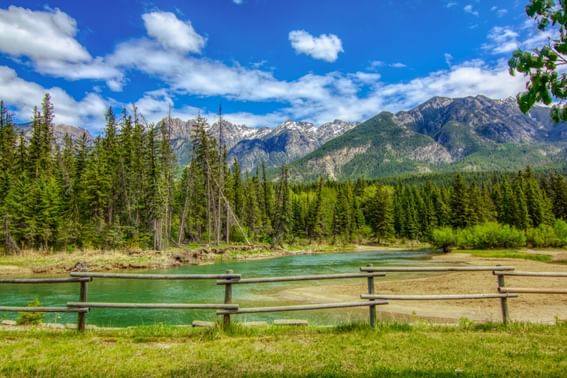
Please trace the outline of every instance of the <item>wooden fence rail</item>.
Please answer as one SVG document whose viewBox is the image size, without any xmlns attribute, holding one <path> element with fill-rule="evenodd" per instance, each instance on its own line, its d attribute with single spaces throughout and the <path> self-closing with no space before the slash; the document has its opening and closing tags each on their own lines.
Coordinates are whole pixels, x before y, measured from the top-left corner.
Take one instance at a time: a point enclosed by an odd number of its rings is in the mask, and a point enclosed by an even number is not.
<svg viewBox="0 0 567 378">
<path fill-rule="evenodd" d="M 112 308 L 135 309 L 178 309 L 182 310 L 187 309 L 212 309 L 235 310 L 239 309 L 239 304 L 203 304 L 189 303 L 185 304 L 175 303 L 114 303 L 92 302 L 68 302 L 66 306 L 73 308 Z"/>
<path fill-rule="evenodd" d="M 504 276 L 513 276 L 536 277 L 567 277 L 567 272 L 533 272 L 519 271 L 507 272 L 499 271 L 495 271 L 494 273 L 495 275 Z"/>
<path fill-rule="evenodd" d="M 479 294 L 451 294 L 429 295 L 390 295 L 376 294 L 372 295 L 366 294 L 362 294 L 360 298 L 364 299 L 394 300 L 467 300 L 503 298 L 513 298 L 518 297 L 518 295 L 512 294 L 492 294 L 483 293 Z"/>
<path fill-rule="evenodd" d="M 387 267 L 367 266 L 359 269 L 364 272 L 460 272 L 483 271 L 509 271 L 514 270 L 514 267 L 508 266 L 474 266 L 442 267 Z"/>
<path fill-rule="evenodd" d="M 85 313 L 89 311 L 88 308 L 82 307 L 73 308 L 65 307 L 32 307 L 10 306 L 0 306 L 0 311 L 3 312 L 46 312 L 65 313 L 69 312 L 78 313 Z"/>
<path fill-rule="evenodd" d="M 217 281 L 217 285 L 232 284 L 244 284 L 261 283 L 284 282 L 298 281 L 315 280 L 343 279 L 356 278 L 381 277 L 385 276 L 385 273 L 343 273 L 339 274 L 314 275 L 292 276 L 268 277 L 251 278 L 235 280 L 221 280 Z"/>
<path fill-rule="evenodd" d="M 0 284 L 41 284 L 62 283 L 87 282 L 91 281 L 91 279 L 86 277 L 78 277 L 76 278 L 72 277 L 70 278 L 26 278 L 4 279 L 0 279 Z"/>
<path fill-rule="evenodd" d="M 155 280 L 200 280 L 223 279 L 240 279 L 241 275 L 239 274 L 139 274 L 117 273 L 108 273 L 86 272 L 73 272 L 69 274 L 73 277 L 99 278 L 116 279 L 132 279 Z"/>
<path fill-rule="evenodd" d="M 304 311 L 309 310 L 330 309 L 341 308 L 364 307 L 387 304 L 388 302 L 383 301 L 381 302 L 358 302 L 336 303 L 315 304 L 301 305 L 278 306 L 272 307 L 244 308 L 233 311 L 225 310 L 217 311 L 217 315 L 231 315 L 257 313 L 285 312 L 288 311 Z"/>
</svg>

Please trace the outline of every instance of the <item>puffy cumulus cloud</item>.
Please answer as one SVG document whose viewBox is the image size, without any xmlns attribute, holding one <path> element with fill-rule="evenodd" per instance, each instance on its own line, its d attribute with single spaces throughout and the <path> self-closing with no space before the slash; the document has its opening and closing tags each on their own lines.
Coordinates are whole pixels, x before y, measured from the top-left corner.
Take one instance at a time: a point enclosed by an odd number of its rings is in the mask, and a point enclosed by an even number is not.
<svg viewBox="0 0 567 378">
<path fill-rule="evenodd" d="M 77 23 L 73 18 L 58 9 L 48 9 L 44 11 L 35 11 L 10 5 L 7 9 L 0 9 L 0 52 L 16 57 L 25 57 L 31 60 L 35 69 L 40 73 L 72 80 L 89 79 L 107 81 L 108 86 L 113 90 L 121 90 L 122 86 L 123 76 L 119 70 L 107 64 L 103 57 L 93 58 L 87 50 L 75 38 L 77 31 Z"/>
<path fill-rule="evenodd" d="M 178 19 L 176 15 L 170 12 L 165 12 L 155 11 L 157 12 L 146 13 L 142 15 L 145 27 L 149 36 L 155 38 L 164 48 L 177 50 L 182 53 L 200 53 L 207 40 L 196 32 L 189 21 L 183 21 Z"/>
<path fill-rule="evenodd" d="M 71 62 L 83 62 L 92 59 L 89 53 L 74 37 L 77 31 L 75 20 L 58 9 L 43 11 L 35 11 L 15 6 L 10 6 L 6 9 L 0 9 L 0 51 L 15 57 L 25 56 L 37 61 L 45 59 L 50 60 L 59 60 Z"/>
<path fill-rule="evenodd" d="M 2 94 L 3 100 L 13 108 L 16 117 L 21 120 L 26 120 L 32 117 L 34 106 L 39 106 L 45 93 L 49 93 L 51 95 L 55 110 L 55 122 L 60 123 L 83 127 L 93 131 L 100 129 L 104 126 L 104 116 L 105 110 L 108 104 L 99 95 L 92 93 L 87 94 L 82 100 L 78 101 L 69 95 L 62 89 L 58 87 L 49 88 L 45 88 L 35 83 L 27 81 L 19 77 L 13 69 L 5 66 L 0 66 L 0 91 Z"/>
<path fill-rule="evenodd" d="M 482 46 L 482 48 L 489 51 L 494 54 L 506 54 L 512 52 L 520 47 L 520 43 L 518 39 L 519 34 L 510 28 L 508 27 L 494 26 L 490 31 L 487 37 L 488 42 Z"/>
<path fill-rule="evenodd" d="M 315 59 L 319 59 L 329 62 L 333 62 L 337 60 L 339 53 L 344 51 L 342 47 L 342 43 L 338 36 L 331 34 L 323 34 L 317 37 L 314 36 L 304 30 L 294 30 L 289 33 L 289 39 L 294 50 L 299 54 L 305 54 L 310 56 Z"/>
<path fill-rule="evenodd" d="M 185 56 L 175 51 L 163 49 L 154 41 L 139 40 L 120 45 L 109 61 L 126 69 L 134 69 L 156 77 L 166 83 L 169 93 L 177 95 L 220 96 L 236 101 L 272 102 L 282 105 L 276 112 L 260 115 L 245 113 L 234 114 L 235 122 L 248 124 L 252 126 L 266 126 L 273 122 L 289 118 L 308 120 L 318 124 L 337 118 L 352 121 L 362 120 L 384 109 L 395 111 L 412 107 L 434 96 L 445 96 L 456 97 L 480 94 L 500 98 L 516 94 L 524 85 L 523 78 L 509 77 L 505 63 L 490 66 L 481 61 L 473 61 L 458 65 L 451 65 L 448 69 L 435 72 L 405 83 L 391 84 L 383 83 L 379 74 L 372 72 L 360 72 L 348 73 L 332 72 L 322 75 L 310 73 L 290 81 L 279 80 L 273 73 L 254 68 L 248 68 L 237 65 L 230 66 L 210 59 Z M 166 114 L 171 101 L 162 95 L 144 99 L 148 107 L 147 113 Z M 144 60 L 134 59 L 138 56 L 147 56 Z"/>
</svg>

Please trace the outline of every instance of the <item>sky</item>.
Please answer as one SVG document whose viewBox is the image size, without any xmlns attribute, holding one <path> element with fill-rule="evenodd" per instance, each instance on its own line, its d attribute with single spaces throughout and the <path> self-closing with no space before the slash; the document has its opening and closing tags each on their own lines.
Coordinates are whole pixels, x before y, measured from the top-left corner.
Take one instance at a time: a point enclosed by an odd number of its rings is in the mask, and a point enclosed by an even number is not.
<svg viewBox="0 0 567 378">
<path fill-rule="evenodd" d="M 407 110 L 435 96 L 459 97 L 482 94 L 494 98 L 513 96 L 525 87 L 525 79 L 508 75 L 507 61 L 516 48 L 532 49 L 547 41 L 551 35 L 539 32 L 525 14 L 526 0 L 489 1 L 485 0 L 210 0 L 206 1 L 190 0 L 6 1 L 0 0 L 0 95 L 18 122 L 28 121 L 45 93 L 50 93 L 55 107 L 55 122 L 83 127 L 96 134 L 104 128 L 104 112 L 111 106 L 118 115 L 134 106 L 149 124 L 168 115 L 187 120 L 201 114 L 215 122 L 220 104 L 225 120 L 254 127 L 273 127 L 288 119 L 320 124 L 334 120 L 362 121 L 382 111 Z"/>
</svg>

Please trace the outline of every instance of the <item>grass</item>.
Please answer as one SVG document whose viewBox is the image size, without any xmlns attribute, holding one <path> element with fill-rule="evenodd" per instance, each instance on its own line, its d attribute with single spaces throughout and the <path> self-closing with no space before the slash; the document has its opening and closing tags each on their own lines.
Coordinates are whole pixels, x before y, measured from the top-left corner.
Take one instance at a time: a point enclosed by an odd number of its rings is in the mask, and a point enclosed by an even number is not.
<svg viewBox="0 0 567 378">
<path fill-rule="evenodd" d="M 292 328 L 288 327 L 246 328 L 237 326 L 225 332 L 217 328 L 208 330 L 163 326 L 142 327 L 114 330 L 94 330 L 81 334 L 71 331 L 59 331 L 36 329 L 21 331 L 0 330 L 0 376 L 157 376 L 328 376 L 512 376 L 563 376 L 567 370 L 567 326 L 564 322 L 553 326 L 518 324 L 506 326 L 491 324 L 474 324 L 464 320 L 459 327 L 435 326 L 423 323 L 417 325 L 399 324 L 382 324 L 376 329 L 357 324 L 326 328 Z"/>
<path fill-rule="evenodd" d="M 471 254 L 472 256 L 484 258 L 503 258 L 520 259 L 529 260 L 548 263 L 553 261 L 553 256 L 545 254 L 529 253 L 522 251 L 511 249 L 504 249 L 502 250 L 463 250 L 462 252 Z M 457 250 L 460 252 L 461 250 Z"/>
</svg>

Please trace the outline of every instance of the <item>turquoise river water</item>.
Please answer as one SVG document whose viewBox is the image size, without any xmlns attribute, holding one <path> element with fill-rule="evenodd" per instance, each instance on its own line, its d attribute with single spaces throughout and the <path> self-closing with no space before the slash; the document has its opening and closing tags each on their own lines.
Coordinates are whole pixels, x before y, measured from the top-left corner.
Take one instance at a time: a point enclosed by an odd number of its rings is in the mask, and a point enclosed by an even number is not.
<svg viewBox="0 0 567 378">
<path fill-rule="evenodd" d="M 180 267 L 163 270 L 137 273 L 223 273 L 228 269 L 241 274 L 243 278 L 358 272 L 360 267 L 368 264 L 379 265 L 429 265 L 430 253 L 410 251 L 377 251 L 298 255 L 258 260 L 221 262 L 209 265 Z M 215 284 L 214 280 L 195 281 L 95 279 L 89 286 L 89 301 L 95 302 L 174 303 L 222 303 L 224 296 L 224 286 Z M 189 324 L 194 320 L 216 320 L 215 310 L 144 310 L 122 309 L 92 309 L 87 317 L 87 323 L 102 326 L 146 325 L 159 323 L 176 324 Z M 307 303 L 310 299 L 297 298 L 282 300 L 277 293 L 283 289 L 307 287 L 317 285 L 334 285 L 359 281 L 361 285 L 366 285 L 366 280 L 362 278 L 345 280 L 334 280 L 234 285 L 233 302 L 245 307 Z M 44 306 L 62 306 L 67 302 L 78 301 L 79 285 L 75 283 L 68 284 L 26 285 L 0 284 L 0 305 L 25 305 L 37 297 Z M 367 319 L 367 310 L 359 308 L 349 309 L 245 315 L 238 315 L 238 321 L 266 320 L 290 318 L 297 319 L 307 319 L 312 324 L 334 324 L 347 321 Z M 76 321 L 76 314 L 46 314 L 44 322 L 72 323 Z M 15 319 L 16 314 L 0 313 L 0 319 Z M 348 301 L 360 301 L 354 297 Z M 328 299 L 324 302 L 332 302 L 337 300 Z"/>
</svg>

